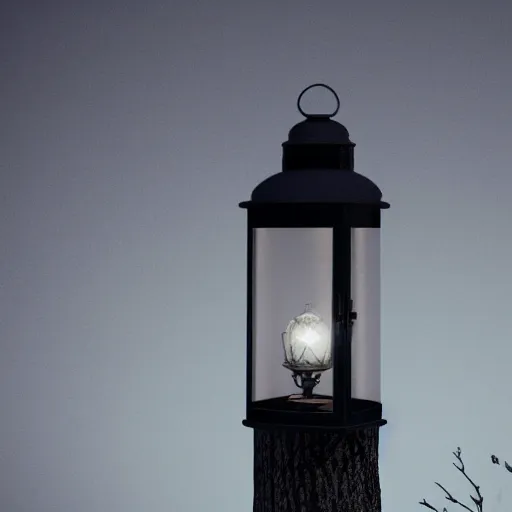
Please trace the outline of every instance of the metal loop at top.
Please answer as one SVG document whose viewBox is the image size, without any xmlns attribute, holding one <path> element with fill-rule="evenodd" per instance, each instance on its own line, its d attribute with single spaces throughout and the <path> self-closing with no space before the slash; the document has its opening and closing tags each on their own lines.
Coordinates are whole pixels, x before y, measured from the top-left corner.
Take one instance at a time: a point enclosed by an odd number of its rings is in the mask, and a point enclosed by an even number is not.
<svg viewBox="0 0 512 512">
<path fill-rule="evenodd" d="M 340 106 L 340 100 L 336 92 L 329 86 L 325 84 L 321 83 L 317 83 L 312 85 L 311 85 L 304 89 L 300 94 L 297 101 L 297 107 L 299 111 L 303 116 L 307 118 L 324 117 L 330 118 L 334 116 L 338 113 Z M 330 91 L 334 96 L 336 100 L 336 107 L 333 113 L 329 114 L 307 114 L 302 108 L 300 104 L 303 96 L 306 92 L 315 87 L 322 87 Z"/>
</svg>

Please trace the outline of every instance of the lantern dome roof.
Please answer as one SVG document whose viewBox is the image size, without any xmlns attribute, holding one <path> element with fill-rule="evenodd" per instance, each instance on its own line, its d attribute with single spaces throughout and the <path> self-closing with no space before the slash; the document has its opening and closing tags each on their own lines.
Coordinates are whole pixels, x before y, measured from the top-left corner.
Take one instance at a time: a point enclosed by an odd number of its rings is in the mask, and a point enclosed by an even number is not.
<svg viewBox="0 0 512 512">
<path fill-rule="evenodd" d="M 252 193 L 250 202 L 241 203 L 241 207 L 247 207 L 251 204 L 264 203 L 333 203 L 378 205 L 382 208 L 387 208 L 389 204 L 382 202 L 382 193 L 378 186 L 368 178 L 355 172 L 319 169 L 282 172 L 272 175 L 256 186 Z"/>
<path fill-rule="evenodd" d="M 240 207 L 245 208 L 267 204 L 339 204 L 366 205 L 374 207 L 388 208 L 389 204 L 382 201 L 382 193 L 378 186 L 368 178 L 354 171 L 354 144 L 350 139 L 347 127 L 331 119 L 338 111 L 340 103 L 337 95 L 334 90 L 324 84 L 315 84 L 302 91 L 297 102 L 298 109 L 306 119 L 293 126 L 289 131 L 287 141 L 282 144 L 283 148 L 282 171 L 267 178 L 255 187 L 251 195 L 251 200 L 240 203 Z M 325 87 L 334 94 L 337 104 L 336 108 L 332 114 L 306 114 L 300 104 L 303 94 L 310 89 L 318 86 Z"/>
</svg>

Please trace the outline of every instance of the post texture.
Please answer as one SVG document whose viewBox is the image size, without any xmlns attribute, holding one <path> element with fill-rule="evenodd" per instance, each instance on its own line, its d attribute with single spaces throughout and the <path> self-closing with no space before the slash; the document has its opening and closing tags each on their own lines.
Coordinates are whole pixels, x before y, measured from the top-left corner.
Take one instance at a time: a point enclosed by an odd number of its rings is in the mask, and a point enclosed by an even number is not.
<svg viewBox="0 0 512 512">
<path fill-rule="evenodd" d="M 381 497 L 378 464 L 379 427 L 343 433 L 334 432 L 271 430 L 254 429 L 254 495 L 253 512 L 381 512 Z"/>
</svg>

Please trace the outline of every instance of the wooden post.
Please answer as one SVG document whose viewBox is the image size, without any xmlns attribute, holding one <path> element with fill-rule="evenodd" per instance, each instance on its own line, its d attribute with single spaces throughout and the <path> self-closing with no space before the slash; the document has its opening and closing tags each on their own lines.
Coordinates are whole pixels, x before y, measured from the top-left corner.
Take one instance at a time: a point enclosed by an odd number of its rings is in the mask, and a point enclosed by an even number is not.
<svg viewBox="0 0 512 512">
<path fill-rule="evenodd" d="M 365 429 L 347 432 L 323 431 L 270 430 L 254 429 L 254 493 L 253 512 L 381 512 L 381 496 L 378 465 L 378 452 L 379 430 L 378 426 Z"/>
</svg>

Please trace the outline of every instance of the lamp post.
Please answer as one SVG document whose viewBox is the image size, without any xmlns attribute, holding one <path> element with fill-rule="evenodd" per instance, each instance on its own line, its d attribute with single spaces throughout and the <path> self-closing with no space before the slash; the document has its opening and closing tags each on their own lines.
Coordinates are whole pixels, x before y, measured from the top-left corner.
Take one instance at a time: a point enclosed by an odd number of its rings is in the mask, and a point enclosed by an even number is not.
<svg viewBox="0 0 512 512">
<path fill-rule="evenodd" d="M 288 140 L 283 143 L 282 171 L 267 178 L 254 189 L 250 200 L 239 204 L 248 214 L 247 247 L 248 262 L 247 283 L 247 399 L 245 426 L 254 428 L 254 512 L 380 512 L 380 488 L 378 470 L 378 428 L 385 424 L 380 397 L 380 228 L 381 210 L 390 206 L 382 200 L 382 193 L 372 181 L 354 171 L 354 146 L 345 127 L 332 119 L 339 110 L 340 102 L 334 90 L 324 84 L 313 84 L 300 94 L 297 105 L 305 119 L 290 129 Z M 303 94 L 315 86 L 330 90 L 337 100 L 333 114 L 307 114 L 301 105 Z"/>
</svg>

